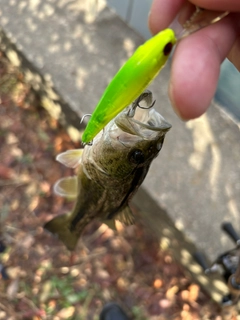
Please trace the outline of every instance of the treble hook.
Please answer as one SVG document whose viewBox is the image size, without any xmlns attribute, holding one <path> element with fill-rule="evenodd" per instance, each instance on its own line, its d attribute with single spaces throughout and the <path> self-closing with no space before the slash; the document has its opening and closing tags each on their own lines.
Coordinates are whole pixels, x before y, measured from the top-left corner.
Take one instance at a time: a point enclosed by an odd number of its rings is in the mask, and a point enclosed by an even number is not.
<svg viewBox="0 0 240 320">
<path fill-rule="evenodd" d="M 154 105 L 156 101 L 155 99 L 152 103 L 152 92 L 148 90 L 145 90 L 132 104 L 132 105 L 129 109 L 127 114 L 129 117 L 133 117 L 135 113 L 136 108 L 139 107 L 141 109 L 151 109 Z M 151 103 L 150 106 L 144 107 L 140 105 L 140 102 L 143 100 L 145 100 L 148 105 L 149 101 Z"/>
<path fill-rule="evenodd" d="M 87 118 L 88 116 L 91 117 L 93 115 L 89 114 L 85 114 L 85 116 L 84 114 L 80 121 L 80 124 L 82 124 L 86 116 Z"/>
<path fill-rule="evenodd" d="M 91 117 L 91 114 L 87 114 L 83 115 L 83 116 L 80 121 L 80 124 L 82 124 L 86 116 L 87 117 Z M 86 144 L 87 145 L 91 146 L 93 144 L 93 140 L 92 140 L 87 143 L 82 143 L 82 144 L 84 148 Z"/>
</svg>

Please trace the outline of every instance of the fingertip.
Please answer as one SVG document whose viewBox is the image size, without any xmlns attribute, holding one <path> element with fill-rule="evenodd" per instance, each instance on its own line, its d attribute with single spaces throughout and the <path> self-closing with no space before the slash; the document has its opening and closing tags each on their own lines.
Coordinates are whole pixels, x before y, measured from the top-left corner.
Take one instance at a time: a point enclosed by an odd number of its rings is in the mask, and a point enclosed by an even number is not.
<svg viewBox="0 0 240 320">
<path fill-rule="evenodd" d="M 156 26 L 154 14 L 152 11 L 150 11 L 148 17 L 148 27 L 152 35 L 155 35 L 157 32 L 158 28 Z"/>
<path fill-rule="evenodd" d="M 181 41 L 176 49 L 173 59 L 169 89 L 169 95 L 174 109 L 178 116 L 184 120 L 194 119 L 202 115 L 208 108 L 214 95 L 220 70 L 220 61 L 216 57 L 212 51 L 207 49 L 197 41 L 187 39 Z"/>
<path fill-rule="evenodd" d="M 211 101 L 211 99 L 210 98 L 209 103 L 205 104 L 204 104 L 199 101 L 201 103 L 196 103 L 195 99 L 190 96 L 192 95 L 185 94 L 185 90 L 183 89 L 179 94 L 178 87 L 172 82 L 170 82 L 168 91 L 171 103 L 172 106 L 174 111 L 181 120 L 186 121 L 200 117 L 207 109 Z"/>
<path fill-rule="evenodd" d="M 201 116 L 208 108 L 215 93 L 220 72 L 220 65 L 229 52 L 235 41 L 236 44 L 237 30 L 235 26 L 235 15 L 230 15 L 214 25 L 208 27 L 199 31 L 180 41 L 175 51 L 173 59 L 171 74 L 171 82 L 169 90 L 169 94 L 177 114 L 184 119 L 192 119 Z"/>
<path fill-rule="evenodd" d="M 178 101 L 179 100 L 175 98 L 175 96 L 178 97 L 175 92 L 175 86 L 171 76 L 168 89 L 168 93 L 172 107 L 175 113 L 176 113 L 178 117 L 184 121 L 190 120 L 187 118 L 185 118 L 181 111 L 181 105 L 179 105 Z"/>
<path fill-rule="evenodd" d="M 175 17 L 178 12 L 185 2 L 185 0 L 153 0 L 151 8 L 149 13 L 148 20 L 148 24 L 149 28 L 153 35 L 164 29 L 167 28 Z"/>
<path fill-rule="evenodd" d="M 162 29 L 162 21 L 160 17 L 161 13 L 161 0 L 153 0 L 150 11 L 148 17 L 148 24 L 150 31 L 152 34 L 156 34 L 158 32 Z"/>
</svg>

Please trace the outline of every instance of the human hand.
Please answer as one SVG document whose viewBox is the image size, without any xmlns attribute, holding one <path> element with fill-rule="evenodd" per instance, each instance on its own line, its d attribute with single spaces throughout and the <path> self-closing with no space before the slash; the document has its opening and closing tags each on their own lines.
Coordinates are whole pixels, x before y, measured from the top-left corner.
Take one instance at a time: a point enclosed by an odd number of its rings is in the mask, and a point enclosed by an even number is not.
<svg viewBox="0 0 240 320">
<path fill-rule="evenodd" d="M 179 42 L 174 53 L 171 71 L 171 75 L 169 89 L 169 95 L 176 113 L 182 118 L 186 120 L 195 118 L 201 116 L 208 108 L 216 90 L 218 80 L 222 61 L 227 57 L 236 67 L 240 72 L 240 0 L 190 0 L 192 4 L 211 10 L 224 11 L 230 11 L 231 13 L 220 21 L 186 37 Z M 153 0 L 152 6 L 149 17 L 149 27 L 153 34 L 169 26 L 172 21 L 182 8 L 190 4 L 185 0 Z"/>
</svg>

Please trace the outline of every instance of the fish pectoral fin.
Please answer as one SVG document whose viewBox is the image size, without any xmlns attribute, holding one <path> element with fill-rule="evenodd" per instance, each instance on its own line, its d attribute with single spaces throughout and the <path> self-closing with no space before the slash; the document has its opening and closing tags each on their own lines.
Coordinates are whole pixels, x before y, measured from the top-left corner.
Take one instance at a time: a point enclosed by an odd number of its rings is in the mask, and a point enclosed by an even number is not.
<svg viewBox="0 0 240 320">
<path fill-rule="evenodd" d="M 58 156 L 57 154 L 56 160 L 66 166 L 71 168 L 75 168 L 79 165 L 82 154 L 84 149 L 76 149 L 74 150 L 69 150 L 65 152 L 61 153 Z"/>
<path fill-rule="evenodd" d="M 70 225 L 69 220 L 71 216 L 71 212 L 66 214 L 60 215 L 54 218 L 48 222 L 44 225 L 44 229 L 48 230 L 48 231 L 57 236 L 59 240 L 61 240 L 68 249 L 69 250 L 74 250 L 77 244 L 79 237 L 79 235 L 75 232 L 70 230 L 69 223 Z"/>
<path fill-rule="evenodd" d="M 105 224 L 111 229 L 115 231 L 118 229 L 116 229 L 115 220 L 111 219 L 104 219 L 101 221 Z"/>
<path fill-rule="evenodd" d="M 131 225 L 135 223 L 135 218 L 132 211 L 129 206 L 127 206 L 119 213 L 118 213 L 116 217 L 115 218 L 115 219 L 120 221 L 121 222 L 126 225 Z"/>
<path fill-rule="evenodd" d="M 73 176 L 71 177 L 66 177 L 61 179 L 56 182 L 54 186 L 54 190 L 55 194 L 60 195 L 60 196 L 72 199 L 74 199 L 77 197 L 78 191 L 78 183 L 77 176 Z"/>
</svg>

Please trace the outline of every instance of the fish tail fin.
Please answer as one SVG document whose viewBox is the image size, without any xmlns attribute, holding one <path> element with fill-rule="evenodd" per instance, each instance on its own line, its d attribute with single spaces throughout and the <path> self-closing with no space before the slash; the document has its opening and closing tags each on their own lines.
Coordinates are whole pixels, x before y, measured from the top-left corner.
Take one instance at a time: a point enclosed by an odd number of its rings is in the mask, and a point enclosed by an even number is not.
<svg viewBox="0 0 240 320">
<path fill-rule="evenodd" d="M 70 225 L 70 221 L 69 219 L 71 215 L 71 213 L 67 213 L 56 217 L 51 220 L 44 225 L 44 228 L 50 232 L 58 237 L 70 251 L 74 250 L 77 244 L 79 238 L 79 234 L 73 231 L 71 231 Z"/>
</svg>

